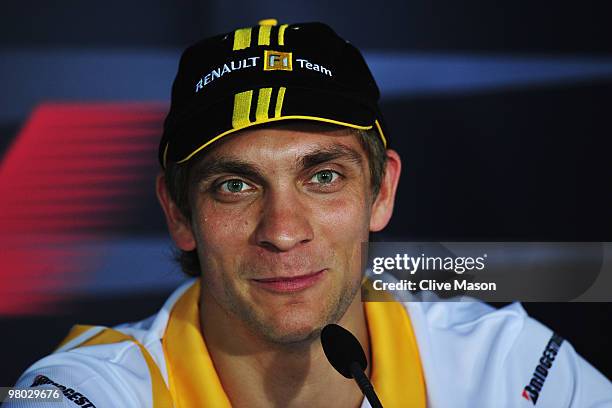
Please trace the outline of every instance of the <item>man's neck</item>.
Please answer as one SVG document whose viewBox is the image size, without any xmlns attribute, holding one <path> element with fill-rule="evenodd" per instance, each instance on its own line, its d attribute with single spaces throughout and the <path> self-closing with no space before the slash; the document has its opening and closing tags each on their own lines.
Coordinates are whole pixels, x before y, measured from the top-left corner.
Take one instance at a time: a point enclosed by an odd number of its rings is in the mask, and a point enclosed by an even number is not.
<svg viewBox="0 0 612 408">
<path fill-rule="evenodd" d="M 234 316 L 225 313 L 212 297 L 203 292 L 200 301 L 200 322 L 207 347 L 222 385 L 234 407 L 267 407 L 271 406 L 296 407 L 328 406 L 333 401 L 333 406 L 355 408 L 360 406 L 363 396 L 356 383 L 341 376 L 330 364 L 324 354 L 318 338 L 288 345 L 274 344 L 256 335 Z M 338 323 L 356 335 L 369 357 L 369 344 L 367 326 L 362 304 L 358 294 Z"/>
</svg>

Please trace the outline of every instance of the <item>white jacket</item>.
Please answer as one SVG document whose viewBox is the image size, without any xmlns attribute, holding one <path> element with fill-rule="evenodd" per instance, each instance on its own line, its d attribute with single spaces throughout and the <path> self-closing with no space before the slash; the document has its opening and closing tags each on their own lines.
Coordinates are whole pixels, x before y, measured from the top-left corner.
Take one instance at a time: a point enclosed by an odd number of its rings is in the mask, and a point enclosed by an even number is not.
<svg viewBox="0 0 612 408">
<path fill-rule="evenodd" d="M 498 310 L 480 302 L 404 302 L 415 334 L 426 386 L 427 406 L 432 408 L 461 407 L 508 407 L 595 408 L 612 407 L 612 383 L 577 354 L 569 343 L 554 336 L 551 330 L 529 317 L 520 304 L 515 303 Z M 153 407 L 154 370 L 158 370 L 158 382 L 169 382 L 161 341 L 172 309 L 176 301 L 194 281 L 182 285 L 172 294 L 157 314 L 143 321 L 117 326 L 116 330 L 136 340 L 127 340 L 109 344 L 72 348 L 105 329 L 101 327 L 92 327 L 62 346 L 55 352 L 32 365 L 18 380 L 17 387 L 29 387 L 36 383 L 39 388 L 61 388 L 66 397 L 61 404 L 51 404 L 55 407 Z M 24 400 L 18 403 L 5 404 L 8 407 L 37 407 L 41 405 Z M 361 408 L 369 407 L 368 401 L 364 400 Z M 150 361 L 145 361 L 144 354 L 150 355 Z"/>
</svg>

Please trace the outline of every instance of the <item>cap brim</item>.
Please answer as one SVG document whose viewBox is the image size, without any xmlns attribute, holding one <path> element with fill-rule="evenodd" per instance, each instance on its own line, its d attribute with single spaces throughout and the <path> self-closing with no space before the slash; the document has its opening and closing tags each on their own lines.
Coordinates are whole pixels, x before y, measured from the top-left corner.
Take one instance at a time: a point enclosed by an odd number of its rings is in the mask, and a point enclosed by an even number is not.
<svg viewBox="0 0 612 408">
<path fill-rule="evenodd" d="M 239 93 L 232 98 L 221 101 L 213 105 L 200 109 L 197 114 L 183 121 L 183 126 L 173 132 L 172 143 L 166 142 L 161 159 L 164 168 L 168 161 L 184 163 L 217 141 L 236 132 L 255 126 L 289 120 L 308 120 L 363 130 L 376 129 L 385 147 L 387 142 L 374 108 L 355 99 L 348 98 L 344 95 L 325 91 L 302 88 L 267 88 Z M 228 119 L 228 112 L 234 112 Z"/>
</svg>

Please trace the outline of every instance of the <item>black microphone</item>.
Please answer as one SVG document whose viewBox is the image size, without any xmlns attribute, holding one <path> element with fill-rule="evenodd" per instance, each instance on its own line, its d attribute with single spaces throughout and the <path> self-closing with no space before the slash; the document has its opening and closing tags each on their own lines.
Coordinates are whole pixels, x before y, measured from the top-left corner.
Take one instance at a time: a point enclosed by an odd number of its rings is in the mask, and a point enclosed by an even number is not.
<svg viewBox="0 0 612 408">
<path fill-rule="evenodd" d="M 367 360 L 364 352 L 359 342 L 351 332 L 335 324 L 329 324 L 322 329 L 321 336 L 321 341 L 324 352 L 331 365 L 341 374 L 347 378 L 354 378 L 363 393 L 372 407 L 373 408 L 383 408 L 383 407 L 374 390 L 373 386 L 365 374 L 365 370 L 367 366 Z"/>
</svg>

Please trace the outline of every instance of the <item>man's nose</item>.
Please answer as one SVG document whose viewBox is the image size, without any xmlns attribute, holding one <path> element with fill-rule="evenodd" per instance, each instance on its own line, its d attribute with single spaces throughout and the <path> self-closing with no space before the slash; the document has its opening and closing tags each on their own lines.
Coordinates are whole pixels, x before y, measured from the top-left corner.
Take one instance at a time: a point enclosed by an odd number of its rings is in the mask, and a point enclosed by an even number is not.
<svg viewBox="0 0 612 408">
<path fill-rule="evenodd" d="M 263 206 L 260 219 L 254 235 L 258 245 L 274 251 L 283 252 L 288 251 L 299 245 L 309 242 L 313 239 L 314 234 L 310 220 L 310 212 L 301 200 L 297 191 L 286 191 L 282 192 L 268 192 L 263 201 Z"/>
</svg>

